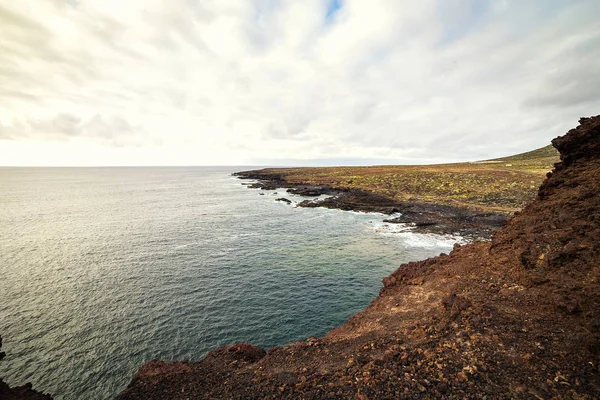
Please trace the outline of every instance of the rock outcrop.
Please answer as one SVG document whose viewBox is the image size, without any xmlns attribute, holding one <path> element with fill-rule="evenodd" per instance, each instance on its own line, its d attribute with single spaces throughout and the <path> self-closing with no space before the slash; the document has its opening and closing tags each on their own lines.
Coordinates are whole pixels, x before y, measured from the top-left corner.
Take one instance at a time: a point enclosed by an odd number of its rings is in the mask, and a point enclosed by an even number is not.
<svg viewBox="0 0 600 400">
<path fill-rule="evenodd" d="M 580 120 L 581 125 L 552 142 L 561 153 L 561 160 L 540 189 L 538 197 L 496 234 L 492 241 L 456 247 L 450 254 L 403 265 L 385 280 L 380 294 L 368 307 L 322 338 L 270 349 L 266 355 L 261 349 L 245 344 L 217 349 L 201 361 L 185 363 L 152 361 L 143 367 L 119 399 L 253 398 L 292 399 L 350 398 L 363 399 L 432 398 L 564 398 L 592 399 L 600 397 L 600 122 L 599 116 Z"/>
<path fill-rule="evenodd" d="M 445 205 L 421 203 L 404 203 L 401 208 L 401 216 L 389 219 L 385 219 L 384 222 L 395 223 L 404 223 L 411 224 L 415 226 L 414 232 L 425 233 L 450 234 L 457 234 L 472 240 L 483 239 L 490 239 L 493 233 L 506 224 L 508 217 L 506 214 L 497 212 L 484 212 Z"/>
<path fill-rule="evenodd" d="M 319 200 L 305 200 L 297 205 L 301 207 L 322 207 L 352 211 L 375 212 L 386 214 L 392 214 L 400 211 L 401 203 L 392 199 L 372 193 L 353 189 L 355 190 L 345 190 L 336 192 L 333 196 Z"/>
<path fill-rule="evenodd" d="M 301 185 L 296 187 L 287 189 L 287 192 L 303 196 L 310 197 L 314 197 L 319 196 L 324 194 L 328 194 L 332 192 L 332 188 L 328 186 L 321 186 L 309 185 L 305 186 Z"/>
</svg>

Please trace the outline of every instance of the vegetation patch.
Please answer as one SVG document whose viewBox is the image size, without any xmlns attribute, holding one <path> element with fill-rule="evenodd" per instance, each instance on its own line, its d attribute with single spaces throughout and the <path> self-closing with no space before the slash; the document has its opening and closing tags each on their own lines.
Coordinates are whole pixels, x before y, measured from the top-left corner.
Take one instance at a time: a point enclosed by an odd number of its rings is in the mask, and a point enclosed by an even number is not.
<svg viewBox="0 0 600 400">
<path fill-rule="evenodd" d="M 459 163 L 415 166 L 401 165 L 358 167 L 275 168 L 261 170 L 260 174 L 266 176 L 278 176 L 290 184 L 327 185 L 337 189 L 358 189 L 400 201 L 415 201 L 458 206 L 488 211 L 513 212 L 520 209 L 535 196 L 547 173 L 559 159 L 557 150 L 550 145 L 543 148 L 509 157 L 482 161 Z"/>
</svg>

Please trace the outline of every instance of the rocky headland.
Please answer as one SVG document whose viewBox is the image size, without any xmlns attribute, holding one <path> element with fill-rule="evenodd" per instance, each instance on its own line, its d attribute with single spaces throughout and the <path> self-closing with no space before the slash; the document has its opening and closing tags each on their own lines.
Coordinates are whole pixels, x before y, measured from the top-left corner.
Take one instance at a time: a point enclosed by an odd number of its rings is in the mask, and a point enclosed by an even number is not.
<svg viewBox="0 0 600 400">
<path fill-rule="evenodd" d="M 449 398 L 595 399 L 600 397 L 600 116 L 580 119 L 580 126 L 553 140 L 561 159 L 539 189 L 536 198 L 494 235 L 491 241 L 456 247 L 450 254 L 404 265 L 385 279 L 379 295 L 368 307 L 322 338 L 313 338 L 267 351 L 249 344 L 237 344 L 217 349 L 198 362 L 166 362 L 154 360 L 142 366 L 126 389 L 117 398 L 121 400 L 146 399 L 238 398 L 293 399 L 386 399 Z"/>
<path fill-rule="evenodd" d="M 351 189 L 340 187 L 333 187 L 326 185 L 308 185 L 300 183 L 292 183 L 277 175 L 273 176 L 269 171 L 250 171 L 235 173 L 239 178 L 257 180 L 257 182 L 247 185 L 251 189 L 273 190 L 284 189 L 289 193 L 305 196 L 315 196 L 328 195 L 328 197 L 314 200 L 306 200 L 299 202 L 296 206 L 309 208 L 320 207 L 350 211 L 378 213 L 390 215 L 398 213 L 403 215 L 383 220 L 388 223 L 404 223 L 412 226 L 415 232 L 442 234 L 456 234 L 472 240 L 477 239 L 489 239 L 494 232 L 505 224 L 510 214 L 506 212 L 483 211 L 479 209 L 410 200 L 399 201 L 390 197 L 359 189 Z M 289 199 L 275 199 L 291 204 Z"/>
<path fill-rule="evenodd" d="M 493 233 L 505 224 L 508 218 L 535 197 L 537 189 L 542 182 L 544 176 L 558 160 L 558 152 L 551 145 L 537 150 L 505 158 L 478 162 L 416 166 L 333 167 L 317 168 L 271 168 L 238 172 L 233 175 L 252 183 L 242 183 L 252 189 L 261 189 L 261 193 L 283 189 L 292 194 L 310 197 L 325 195 L 327 197 L 300 201 L 295 206 L 304 207 L 322 207 L 356 211 L 380 213 L 391 215 L 383 222 L 406 224 L 416 232 L 459 235 L 470 241 L 490 239 Z M 400 212 L 400 216 L 392 215 Z"/>
</svg>

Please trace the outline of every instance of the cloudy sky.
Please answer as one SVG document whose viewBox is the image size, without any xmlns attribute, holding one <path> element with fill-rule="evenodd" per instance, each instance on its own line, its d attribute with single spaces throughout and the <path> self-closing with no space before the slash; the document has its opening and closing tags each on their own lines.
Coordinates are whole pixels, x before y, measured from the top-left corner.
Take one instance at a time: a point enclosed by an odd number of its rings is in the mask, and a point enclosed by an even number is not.
<svg viewBox="0 0 600 400">
<path fill-rule="evenodd" d="M 419 163 L 485 159 L 539 148 L 577 124 L 578 117 L 600 114 L 600 1 L 554 0 L 179 0 L 0 0 L 0 165 L 273 165 Z"/>
</svg>

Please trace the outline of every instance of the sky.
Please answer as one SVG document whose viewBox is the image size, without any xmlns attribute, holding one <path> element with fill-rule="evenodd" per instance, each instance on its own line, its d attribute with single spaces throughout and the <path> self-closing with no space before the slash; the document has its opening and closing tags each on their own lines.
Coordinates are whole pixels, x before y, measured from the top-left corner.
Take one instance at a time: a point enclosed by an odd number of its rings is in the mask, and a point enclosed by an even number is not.
<svg viewBox="0 0 600 400">
<path fill-rule="evenodd" d="M 600 114 L 600 1 L 596 0 L 229 0 L 44 0 L 26 1 L 0 0 L 0 166 L 178 165 L 333 165 L 416 164 L 490 159 L 542 147 L 577 124 L 578 117 Z"/>
</svg>

